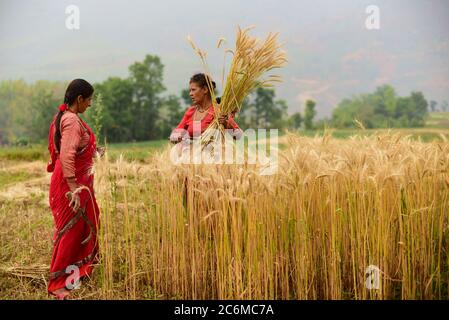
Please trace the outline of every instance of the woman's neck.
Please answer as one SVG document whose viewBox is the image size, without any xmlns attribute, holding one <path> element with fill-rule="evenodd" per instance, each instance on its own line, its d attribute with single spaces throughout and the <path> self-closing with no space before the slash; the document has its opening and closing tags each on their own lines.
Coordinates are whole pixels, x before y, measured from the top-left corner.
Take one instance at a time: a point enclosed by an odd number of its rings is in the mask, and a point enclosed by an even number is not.
<svg viewBox="0 0 449 320">
<path fill-rule="evenodd" d="M 76 107 L 72 105 L 68 105 L 70 106 L 66 109 L 69 111 L 73 113 L 78 114 L 78 111 Z"/>
<path fill-rule="evenodd" d="M 205 98 L 202 102 L 197 105 L 198 108 L 203 111 L 209 108 L 211 104 L 211 99 L 209 98 Z"/>
</svg>

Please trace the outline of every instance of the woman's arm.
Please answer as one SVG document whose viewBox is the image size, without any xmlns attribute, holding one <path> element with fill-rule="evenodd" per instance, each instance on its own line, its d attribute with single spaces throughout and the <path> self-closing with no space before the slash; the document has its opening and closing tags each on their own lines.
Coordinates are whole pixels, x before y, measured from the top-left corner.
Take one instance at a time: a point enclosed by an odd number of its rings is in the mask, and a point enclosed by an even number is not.
<svg viewBox="0 0 449 320">
<path fill-rule="evenodd" d="M 183 117 L 178 125 L 173 129 L 169 139 L 172 143 L 175 143 L 179 142 L 186 133 L 188 134 L 186 130 L 187 124 L 187 123 L 193 115 L 194 107 L 189 107 L 185 112 Z"/>
<path fill-rule="evenodd" d="M 232 130 L 231 136 L 232 135 L 234 139 L 240 139 L 243 134 L 243 132 L 239 127 L 237 123 L 235 122 L 233 113 L 229 114 L 231 115 L 220 117 L 219 122 L 226 128 L 224 129 Z"/>
<path fill-rule="evenodd" d="M 60 159 L 63 175 L 66 180 L 69 187 L 72 192 L 78 187 L 75 175 L 75 156 L 80 144 L 81 139 L 83 132 L 81 125 L 78 120 L 77 115 L 70 113 L 66 114 L 62 117 L 60 126 L 61 130 L 61 140 Z"/>
</svg>

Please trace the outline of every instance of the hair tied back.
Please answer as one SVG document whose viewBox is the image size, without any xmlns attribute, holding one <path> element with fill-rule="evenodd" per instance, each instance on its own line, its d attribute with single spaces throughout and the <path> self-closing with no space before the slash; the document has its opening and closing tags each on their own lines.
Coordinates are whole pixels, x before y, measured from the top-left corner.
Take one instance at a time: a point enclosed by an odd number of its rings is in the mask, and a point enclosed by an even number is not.
<svg viewBox="0 0 449 320">
<path fill-rule="evenodd" d="M 62 103 L 59 107 L 59 111 L 64 112 L 68 109 L 68 106 L 65 102 L 63 105 Z"/>
</svg>

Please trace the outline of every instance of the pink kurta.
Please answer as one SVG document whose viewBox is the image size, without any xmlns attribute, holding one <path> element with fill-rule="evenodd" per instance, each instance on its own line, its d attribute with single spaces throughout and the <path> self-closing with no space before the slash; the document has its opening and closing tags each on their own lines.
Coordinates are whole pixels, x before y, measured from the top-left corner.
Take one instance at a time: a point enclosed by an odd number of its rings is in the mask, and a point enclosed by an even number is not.
<svg viewBox="0 0 449 320">
<path fill-rule="evenodd" d="M 61 143 L 60 160 L 64 178 L 69 179 L 75 177 L 75 157 L 77 153 L 81 153 L 88 144 L 90 138 L 88 130 L 82 124 L 80 119 L 77 114 L 67 111 L 62 115 L 60 124 L 61 138 Z"/>
<path fill-rule="evenodd" d="M 191 138 L 194 136 L 193 128 L 194 130 L 194 122 L 193 117 L 196 110 L 196 106 L 192 106 L 186 109 L 184 116 L 178 125 L 174 130 L 175 131 L 186 130 Z M 214 109 L 212 105 L 208 108 L 208 112 L 200 122 L 200 124 L 201 132 L 194 133 L 198 135 L 203 133 L 208 127 L 214 119 Z M 231 129 L 238 130 L 239 127 L 230 114 L 228 117 L 228 125 L 225 129 Z"/>
</svg>

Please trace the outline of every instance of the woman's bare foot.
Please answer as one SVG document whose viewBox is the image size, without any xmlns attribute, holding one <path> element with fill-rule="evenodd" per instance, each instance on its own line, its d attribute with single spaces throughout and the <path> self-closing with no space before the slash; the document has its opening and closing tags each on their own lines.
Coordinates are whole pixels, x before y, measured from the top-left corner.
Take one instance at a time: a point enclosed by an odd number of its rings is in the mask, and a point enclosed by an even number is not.
<svg viewBox="0 0 449 320">
<path fill-rule="evenodd" d="M 69 295 L 70 295 L 70 291 L 65 288 L 61 288 L 61 289 L 56 290 L 52 292 L 58 300 L 66 300 Z"/>
</svg>

